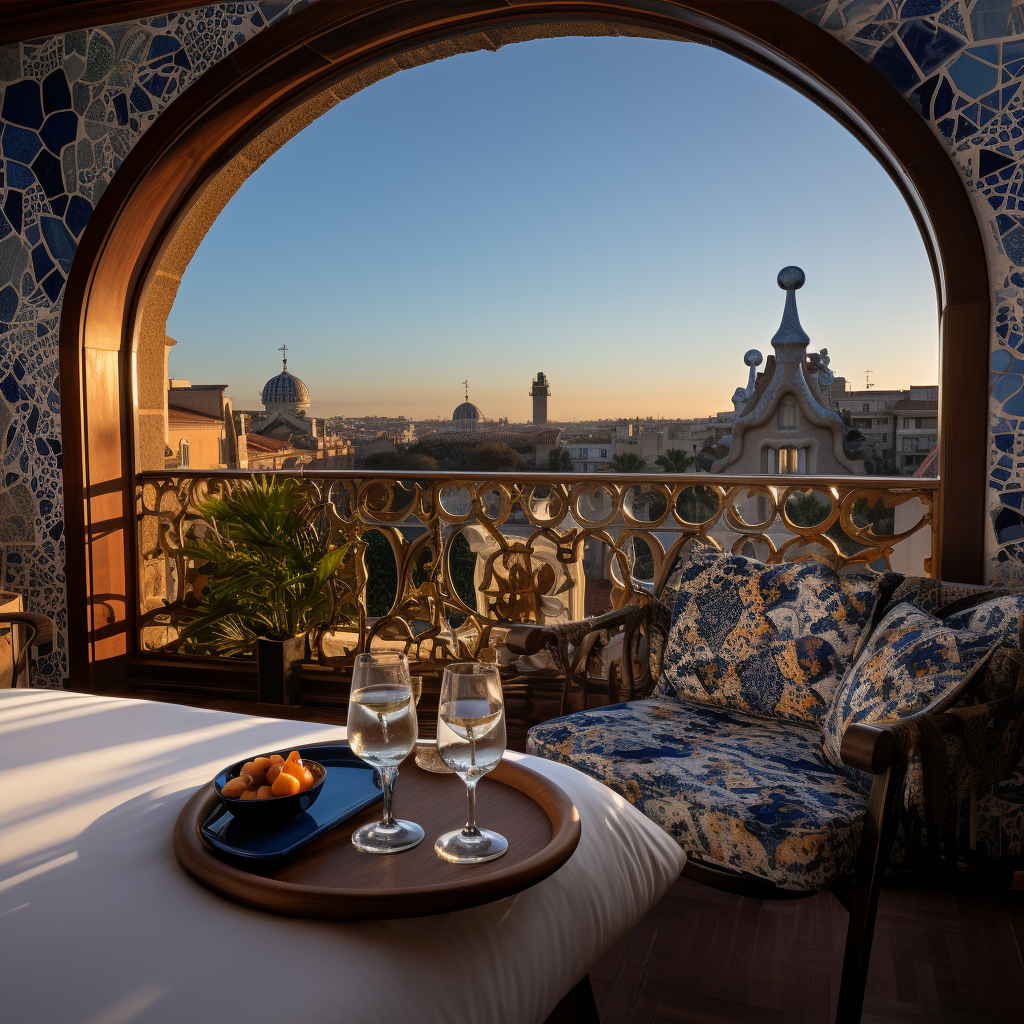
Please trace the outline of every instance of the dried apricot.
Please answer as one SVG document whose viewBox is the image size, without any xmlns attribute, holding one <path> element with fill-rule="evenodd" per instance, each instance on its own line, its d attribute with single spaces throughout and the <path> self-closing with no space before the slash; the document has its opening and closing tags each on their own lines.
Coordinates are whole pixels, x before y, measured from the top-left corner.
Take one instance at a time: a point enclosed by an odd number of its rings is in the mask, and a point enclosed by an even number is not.
<svg viewBox="0 0 1024 1024">
<path fill-rule="evenodd" d="M 252 790 L 247 790 L 242 793 L 240 799 L 245 800 L 255 800 L 257 797 L 256 791 Z"/>
<path fill-rule="evenodd" d="M 267 770 L 271 765 L 270 759 L 265 757 L 257 757 L 242 767 L 242 773 L 251 775 L 257 783 L 262 784 L 265 778 Z"/>
<path fill-rule="evenodd" d="M 231 798 L 238 798 L 249 789 L 252 782 L 252 777 L 246 774 L 242 774 L 237 777 L 230 780 L 222 786 L 221 792 L 225 796 Z"/>
<path fill-rule="evenodd" d="M 271 787 L 274 796 L 287 796 L 297 794 L 300 790 L 300 781 L 292 775 L 282 772 L 277 777 Z"/>
<path fill-rule="evenodd" d="M 281 773 L 283 762 L 273 764 L 267 771 L 265 779 L 266 784 L 271 785 Z"/>
<path fill-rule="evenodd" d="M 302 770 L 302 775 L 298 776 L 300 784 L 300 792 L 304 792 L 312 787 L 315 782 L 315 778 L 313 774 L 309 769 L 304 767 Z"/>
<path fill-rule="evenodd" d="M 268 785 L 261 785 L 257 791 L 256 799 L 261 800 L 269 799 L 273 797 L 272 788 Z"/>
<path fill-rule="evenodd" d="M 281 755 L 277 754 L 272 754 L 269 758 L 271 764 L 276 765 L 280 765 L 284 763 L 284 759 Z"/>
<path fill-rule="evenodd" d="M 290 762 L 297 762 L 301 763 L 301 759 L 300 754 L 298 750 L 292 750 L 288 756 L 287 761 Z"/>
</svg>

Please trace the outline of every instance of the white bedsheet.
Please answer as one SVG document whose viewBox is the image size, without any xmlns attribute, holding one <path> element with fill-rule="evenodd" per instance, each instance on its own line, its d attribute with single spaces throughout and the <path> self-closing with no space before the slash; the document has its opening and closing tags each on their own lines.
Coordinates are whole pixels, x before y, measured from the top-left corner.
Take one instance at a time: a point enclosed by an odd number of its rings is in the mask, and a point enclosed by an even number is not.
<svg viewBox="0 0 1024 1024">
<path fill-rule="evenodd" d="M 40 690 L 0 691 L 0 1013 L 7 1024 L 237 1024 L 349 1022 L 356 1024 L 533 1024 L 543 1019 L 616 939 L 638 922 L 679 876 L 684 855 L 666 834 L 613 792 L 571 768 L 524 755 L 511 755 L 560 784 L 580 810 L 583 837 L 573 857 L 555 874 L 524 893 L 489 905 L 434 917 L 349 924 L 272 916 L 222 899 L 191 880 L 174 859 L 171 837 L 174 820 L 189 795 L 228 762 L 263 750 L 339 738 L 338 727 L 213 712 L 168 704 Z M 400 783 L 395 796 L 400 811 L 415 819 L 414 807 L 401 807 Z"/>
</svg>

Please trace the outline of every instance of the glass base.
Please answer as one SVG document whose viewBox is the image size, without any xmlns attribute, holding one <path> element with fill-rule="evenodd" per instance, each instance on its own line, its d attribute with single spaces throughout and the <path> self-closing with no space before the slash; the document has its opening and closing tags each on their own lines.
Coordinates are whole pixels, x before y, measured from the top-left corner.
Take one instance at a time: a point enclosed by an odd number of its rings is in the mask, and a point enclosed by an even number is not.
<svg viewBox="0 0 1024 1024">
<path fill-rule="evenodd" d="M 438 856 L 452 863 L 467 864 L 480 863 L 496 859 L 504 854 L 508 848 L 507 840 L 498 833 L 482 828 L 476 836 L 468 836 L 461 830 L 454 831 L 441 836 L 435 843 L 435 850 Z"/>
<path fill-rule="evenodd" d="M 380 821 L 364 826 L 353 833 L 351 838 L 354 846 L 362 852 L 381 854 L 399 853 L 417 846 L 423 840 L 425 833 L 420 826 L 412 822 L 404 820 L 396 820 L 393 827 L 387 828 Z"/>
</svg>

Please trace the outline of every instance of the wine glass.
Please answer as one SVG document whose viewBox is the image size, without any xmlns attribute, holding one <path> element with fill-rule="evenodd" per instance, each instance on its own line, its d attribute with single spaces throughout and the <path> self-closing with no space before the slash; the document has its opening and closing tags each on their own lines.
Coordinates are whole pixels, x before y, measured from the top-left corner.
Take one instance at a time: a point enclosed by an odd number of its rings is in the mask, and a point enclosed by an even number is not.
<svg viewBox="0 0 1024 1024">
<path fill-rule="evenodd" d="M 506 839 L 496 832 L 478 828 L 475 818 L 476 786 L 479 778 L 491 771 L 499 764 L 505 750 L 506 735 L 500 674 L 496 666 L 473 663 L 459 663 L 445 667 L 440 696 L 437 732 L 437 751 L 443 759 L 464 781 L 468 790 L 469 812 L 465 828 L 442 835 L 435 843 L 435 850 L 441 858 L 455 863 L 470 864 L 492 860 L 504 854 L 509 846 Z"/>
<path fill-rule="evenodd" d="M 412 750 L 417 739 L 417 719 L 407 656 L 394 652 L 362 653 L 355 658 L 347 720 L 347 733 L 351 748 L 358 757 L 379 770 L 383 783 L 383 816 L 381 822 L 363 826 L 352 834 L 353 845 L 359 850 L 370 853 L 396 853 L 415 847 L 424 837 L 424 830 L 413 822 L 395 819 L 392 813 L 393 784 L 398 772 L 397 767 Z"/>
</svg>

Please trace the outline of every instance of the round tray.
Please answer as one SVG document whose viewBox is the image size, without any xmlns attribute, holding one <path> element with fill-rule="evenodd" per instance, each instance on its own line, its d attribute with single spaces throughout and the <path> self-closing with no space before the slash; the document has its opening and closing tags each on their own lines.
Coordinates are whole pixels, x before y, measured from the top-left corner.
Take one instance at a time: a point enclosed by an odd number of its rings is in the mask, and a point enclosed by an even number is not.
<svg viewBox="0 0 1024 1024">
<path fill-rule="evenodd" d="M 453 865 L 438 858 L 432 846 L 438 836 L 465 823 L 467 808 L 466 786 L 457 776 L 433 774 L 417 767 L 411 755 L 401 766 L 395 789 L 395 815 L 418 822 L 427 836 L 415 849 L 394 855 L 371 855 L 354 849 L 350 836 L 357 827 L 380 818 L 379 802 L 312 840 L 292 856 L 268 864 L 242 863 L 210 848 L 198 831 L 219 802 L 210 783 L 200 789 L 186 802 L 174 826 L 174 848 L 181 865 L 206 887 L 232 900 L 274 913 L 317 918 L 361 920 L 411 917 L 461 909 L 505 898 L 543 880 L 568 860 L 579 842 L 581 827 L 578 812 L 568 795 L 540 774 L 507 760 L 477 784 L 477 815 L 480 825 L 502 833 L 509 841 L 509 851 L 497 860 L 473 866 Z"/>
</svg>

